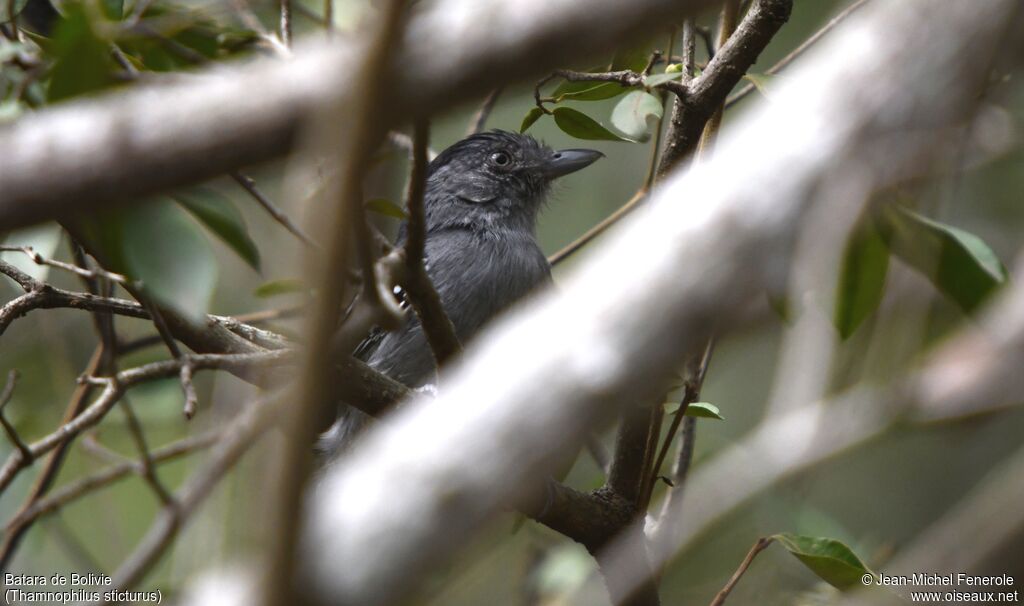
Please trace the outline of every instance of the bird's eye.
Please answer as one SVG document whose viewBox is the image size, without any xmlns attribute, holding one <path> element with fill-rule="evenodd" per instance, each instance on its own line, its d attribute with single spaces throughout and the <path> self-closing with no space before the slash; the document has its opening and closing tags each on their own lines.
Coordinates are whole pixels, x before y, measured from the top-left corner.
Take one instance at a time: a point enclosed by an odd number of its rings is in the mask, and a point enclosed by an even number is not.
<svg viewBox="0 0 1024 606">
<path fill-rule="evenodd" d="M 511 161 L 510 157 L 507 153 L 503 152 L 496 152 L 490 156 L 490 160 L 493 164 L 497 166 L 502 167 L 509 165 Z"/>
</svg>

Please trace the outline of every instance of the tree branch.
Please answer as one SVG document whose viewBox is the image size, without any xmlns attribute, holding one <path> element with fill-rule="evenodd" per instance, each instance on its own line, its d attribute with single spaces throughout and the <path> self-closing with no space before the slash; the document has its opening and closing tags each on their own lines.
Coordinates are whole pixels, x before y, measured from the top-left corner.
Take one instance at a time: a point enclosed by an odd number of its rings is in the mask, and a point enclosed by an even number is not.
<svg viewBox="0 0 1024 606">
<path fill-rule="evenodd" d="M 427 120 L 419 119 L 414 124 L 412 167 L 410 174 L 407 207 L 409 215 L 404 248 L 405 270 L 403 284 L 422 327 L 439 369 L 452 357 L 461 352 L 462 348 L 454 328 L 428 275 L 425 266 L 426 220 L 424 208 L 424 197 L 427 175 L 427 152 L 429 141 L 429 130 Z"/>
<path fill-rule="evenodd" d="M 0 170 L 0 229 L 6 230 L 74 212 L 82 212 L 142 198 L 147 195 L 278 157 L 291 150 L 303 125 L 335 99 L 352 95 L 352 75 L 362 56 L 361 40 L 337 38 L 300 50 L 291 61 L 257 60 L 239 69 L 221 68 L 213 78 L 205 72 L 170 83 L 119 89 L 116 96 L 101 96 L 40 110 L 0 131 L 0 148 L 6 151 Z M 465 4 L 459 0 L 444 0 L 417 12 L 388 70 L 394 92 L 377 112 L 381 117 L 425 114 L 537 72 L 605 51 L 683 11 L 694 12 L 710 4 L 712 0 L 642 0 L 626 5 L 616 0 L 589 0 L 586 12 L 601 19 L 581 19 L 578 0 L 525 0 L 514 5 L 494 2 Z M 501 36 L 480 24 L 501 24 Z"/>
<path fill-rule="evenodd" d="M 792 0 L 755 0 L 734 33 L 717 51 L 701 75 L 687 85 L 688 96 L 678 97 L 675 102 L 658 175 L 666 175 L 696 149 L 705 125 L 718 107 L 724 103 L 728 94 L 753 64 L 778 30 L 788 20 L 792 6 Z"/>
<path fill-rule="evenodd" d="M 762 551 L 768 547 L 774 540 L 770 537 L 763 537 L 758 539 L 748 552 L 738 568 L 724 587 L 716 595 L 709 606 L 721 606 L 752 562 L 755 557 Z"/>
<path fill-rule="evenodd" d="M 314 240 L 257 188 L 253 179 L 240 171 L 230 171 L 229 176 L 263 207 L 272 218 L 306 245 L 314 248 L 318 247 Z"/>
</svg>

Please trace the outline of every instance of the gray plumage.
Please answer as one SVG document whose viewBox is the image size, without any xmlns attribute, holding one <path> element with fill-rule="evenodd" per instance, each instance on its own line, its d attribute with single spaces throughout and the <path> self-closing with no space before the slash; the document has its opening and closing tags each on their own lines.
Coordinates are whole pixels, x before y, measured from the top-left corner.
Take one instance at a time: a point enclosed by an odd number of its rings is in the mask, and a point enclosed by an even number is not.
<svg viewBox="0 0 1024 606">
<path fill-rule="evenodd" d="M 551 282 L 550 267 L 536 240 L 536 220 L 554 179 L 589 165 L 602 155 L 594 150 L 553 150 L 529 136 L 493 130 L 465 138 L 440 153 L 429 165 L 424 202 L 426 222 L 425 261 L 428 274 L 461 341 L 466 344 L 488 321 L 539 286 Z M 434 375 L 434 360 L 416 315 L 410 311 L 402 328 L 389 333 L 375 332 L 354 354 L 390 377 L 413 388 L 428 384 Z M 349 406 L 317 445 L 321 453 L 330 457 L 345 446 L 369 419 Z M 405 225 L 399 230 L 398 245 L 404 241 Z"/>
</svg>

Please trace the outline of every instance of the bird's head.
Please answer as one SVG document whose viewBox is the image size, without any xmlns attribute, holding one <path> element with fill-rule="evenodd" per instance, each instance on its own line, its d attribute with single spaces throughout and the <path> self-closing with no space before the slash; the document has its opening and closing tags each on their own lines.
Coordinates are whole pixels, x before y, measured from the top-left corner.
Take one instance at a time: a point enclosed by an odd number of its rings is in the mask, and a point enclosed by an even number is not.
<svg viewBox="0 0 1024 606">
<path fill-rule="evenodd" d="M 553 150 L 527 135 L 496 130 L 469 136 L 441 152 L 430 165 L 425 199 L 428 229 L 443 229 L 453 227 L 505 228 L 533 230 L 537 214 L 553 181 L 557 178 L 584 168 L 603 156 L 600 152 L 586 149 Z"/>
</svg>

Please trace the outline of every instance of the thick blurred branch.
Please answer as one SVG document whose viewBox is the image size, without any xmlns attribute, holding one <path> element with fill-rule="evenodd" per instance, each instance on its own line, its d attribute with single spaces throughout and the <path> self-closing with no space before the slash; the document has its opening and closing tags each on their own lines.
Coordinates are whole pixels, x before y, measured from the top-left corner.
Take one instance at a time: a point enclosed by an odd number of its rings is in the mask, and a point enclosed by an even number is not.
<svg viewBox="0 0 1024 606">
<path fill-rule="evenodd" d="M 862 186 L 872 189 L 922 172 L 940 134 L 938 127 L 964 118 L 985 75 L 976 69 L 978 57 L 988 57 L 1016 3 L 1010 0 L 936 4 L 920 0 L 883 4 L 851 21 L 776 90 L 775 99 L 724 132 L 713 158 L 688 173 L 665 181 L 646 211 L 635 215 L 554 292 L 531 300 L 480 337 L 447 377 L 446 390 L 438 401 L 410 406 L 370 433 L 329 474 L 313 498 L 303 559 L 313 586 L 331 600 L 364 604 L 390 603 L 412 590 L 423 574 L 464 544 L 491 516 L 523 490 L 533 490 L 560 456 L 580 445 L 591 427 L 610 418 L 623 404 L 658 395 L 686 352 L 699 349 L 710 323 L 727 325 L 751 297 L 785 283 L 794 236 L 812 202 L 828 213 L 831 200 L 814 198 L 820 181 L 855 166 Z M 826 425 L 816 423 L 821 411 L 783 429 L 794 432 L 806 426 L 814 443 L 831 444 L 827 429 L 883 421 L 862 412 L 878 400 L 869 397 L 855 419 L 842 415 Z M 700 494 L 707 508 L 719 505 L 694 474 L 686 494 Z M 394 499 L 391 478 L 402 477 L 403 498 Z M 702 200 L 700 205 L 677 204 L 683 197 Z M 773 444 L 789 448 L 792 432 Z M 777 463 L 780 453 L 772 451 L 764 463 Z M 726 45 L 718 55 L 733 53 Z"/>
<path fill-rule="evenodd" d="M 0 229 L 7 229 L 133 199 L 283 155 L 293 147 L 304 124 L 332 101 L 353 91 L 352 74 L 363 55 L 359 39 L 338 39 L 298 49 L 291 61 L 259 60 L 238 69 L 220 69 L 170 84 L 147 85 L 36 112 L 0 130 L 0 148 L 6 151 L 0 168 Z M 407 116 L 411 111 L 426 114 L 452 103 L 481 95 L 497 86 L 606 50 L 667 20 L 706 7 L 712 0 L 644 0 L 625 4 L 616 0 L 526 0 L 517 3 L 444 0 L 414 14 L 403 43 L 397 49 L 389 74 L 392 92 L 376 113 L 383 117 Z M 499 36 L 488 24 L 501 24 Z"/>
</svg>

